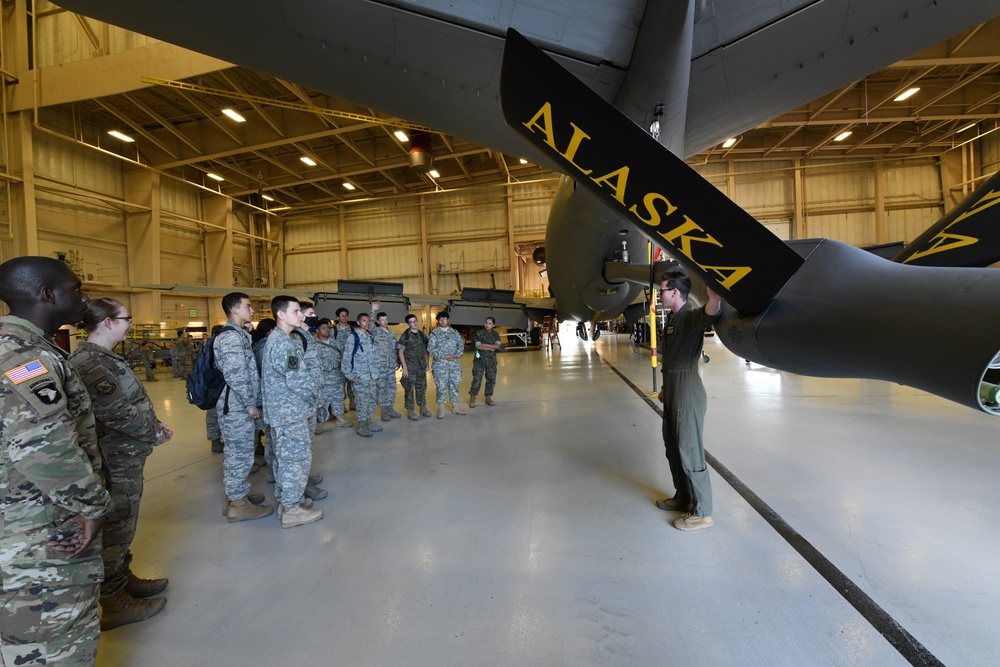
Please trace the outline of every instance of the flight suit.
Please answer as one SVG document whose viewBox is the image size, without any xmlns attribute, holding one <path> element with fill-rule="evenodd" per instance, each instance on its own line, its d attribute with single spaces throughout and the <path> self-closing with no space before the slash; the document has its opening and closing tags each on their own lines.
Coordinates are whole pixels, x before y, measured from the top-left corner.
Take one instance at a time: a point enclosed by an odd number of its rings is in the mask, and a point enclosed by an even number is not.
<svg viewBox="0 0 1000 667">
<path fill-rule="evenodd" d="M 704 343 L 704 332 L 719 319 L 720 315 L 708 316 L 703 308 L 694 309 L 686 302 L 667 322 L 662 335 L 663 355 L 663 436 L 666 454 L 678 502 L 692 505 L 691 513 L 696 516 L 711 516 L 713 507 L 710 480 L 704 453 L 703 434 L 704 417 L 707 409 L 707 395 L 698 370 Z"/>
</svg>

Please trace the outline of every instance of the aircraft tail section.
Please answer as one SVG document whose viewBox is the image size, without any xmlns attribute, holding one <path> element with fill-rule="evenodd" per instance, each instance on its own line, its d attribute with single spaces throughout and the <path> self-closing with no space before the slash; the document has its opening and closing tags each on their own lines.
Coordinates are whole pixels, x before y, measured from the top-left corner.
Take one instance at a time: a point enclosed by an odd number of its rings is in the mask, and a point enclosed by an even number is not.
<svg viewBox="0 0 1000 667">
<path fill-rule="evenodd" d="M 986 267 L 1000 262 L 1000 205 L 1000 172 L 997 172 L 949 213 L 900 251 L 892 260 L 900 263 L 918 266 Z"/>
<path fill-rule="evenodd" d="M 665 246 L 673 259 L 716 291 L 739 312 L 752 315 L 761 312 L 804 262 L 800 256 L 682 161 L 512 28 L 508 31 L 501 76 L 501 102 L 505 120 L 512 129 L 560 167 L 563 171 L 657 244 Z"/>
</svg>

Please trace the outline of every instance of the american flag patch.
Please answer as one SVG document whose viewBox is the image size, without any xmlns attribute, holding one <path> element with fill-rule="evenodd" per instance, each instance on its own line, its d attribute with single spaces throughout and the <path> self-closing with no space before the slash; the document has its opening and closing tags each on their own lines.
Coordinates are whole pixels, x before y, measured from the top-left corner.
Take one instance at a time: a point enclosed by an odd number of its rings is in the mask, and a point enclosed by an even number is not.
<svg viewBox="0 0 1000 667">
<path fill-rule="evenodd" d="M 48 373 L 48 369 L 37 359 L 5 372 L 6 377 L 15 385 L 31 379 Z"/>
</svg>

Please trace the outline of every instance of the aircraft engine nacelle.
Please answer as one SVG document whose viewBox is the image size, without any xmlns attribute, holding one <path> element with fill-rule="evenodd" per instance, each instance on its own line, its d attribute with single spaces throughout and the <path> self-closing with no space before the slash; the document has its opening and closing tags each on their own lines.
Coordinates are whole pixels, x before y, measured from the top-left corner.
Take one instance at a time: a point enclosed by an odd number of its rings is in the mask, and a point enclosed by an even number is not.
<svg viewBox="0 0 1000 667">
<path fill-rule="evenodd" d="M 915 387 L 994 415 L 1000 415 L 995 386 L 1000 383 L 1000 273 L 995 269 L 908 266 L 888 261 L 854 247 L 831 240 L 790 241 L 789 245 L 807 260 L 764 311 L 755 316 L 742 316 L 726 304 L 716 330 L 721 340 L 736 356 L 774 368 L 809 376 L 881 379 Z"/>
</svg>

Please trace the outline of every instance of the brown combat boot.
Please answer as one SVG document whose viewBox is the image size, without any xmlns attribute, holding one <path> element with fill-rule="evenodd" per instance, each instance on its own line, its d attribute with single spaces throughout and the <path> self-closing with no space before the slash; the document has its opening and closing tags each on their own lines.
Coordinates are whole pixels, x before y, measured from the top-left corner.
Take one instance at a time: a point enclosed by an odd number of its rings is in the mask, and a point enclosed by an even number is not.
<svg viewBox="0 0 1000 667">
<path fill-rule="evenodd" d="M 475 406 L 477 396 L 475 395 L 470 394 L 469 406 L 470 408 L 474 408 Z"/>
<path fill-rule="evenodd" d="M 125 575 L 127 576 L 127 582 L 124 588 L 133 598 L 141 599 L 150 597 L 163 591 L 167 586 L 169 582 L 168 578 L 150 579 L 143 579 L 137 576 L 131 571 L 130 567 L 126 567 Z"/>
<path fill-rule="evenodd" d="M 167 600 L 161 597 L 155 598 L 137 599 L 130 595 L 126 589 L 122 588 L 116 594 L 100 598 L 101 613 L 100 622 L 100 630 L 106 631 L 119 626 L 141 621 L 148 619 L 163 609 Z"/>
<path fill-rule="evenodd" d="M 227 513 L 227 521 L 231 523 L 259 519 L 268 516 L 274 512 L 274 508 L 270 505 L 254 506 L 246 497 L 230 502 Z"/>
</svg>

